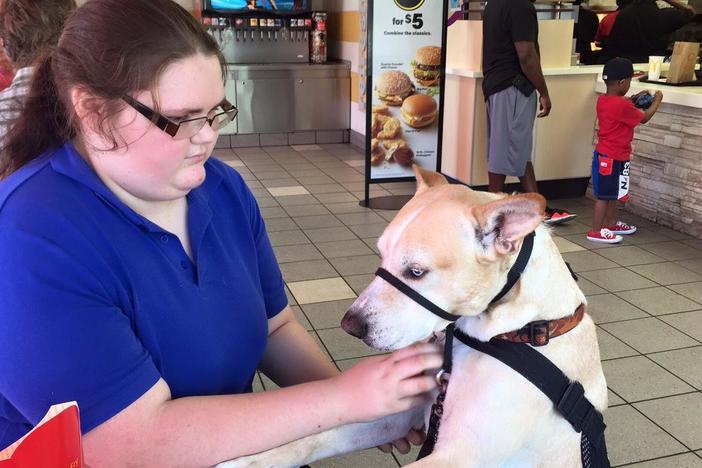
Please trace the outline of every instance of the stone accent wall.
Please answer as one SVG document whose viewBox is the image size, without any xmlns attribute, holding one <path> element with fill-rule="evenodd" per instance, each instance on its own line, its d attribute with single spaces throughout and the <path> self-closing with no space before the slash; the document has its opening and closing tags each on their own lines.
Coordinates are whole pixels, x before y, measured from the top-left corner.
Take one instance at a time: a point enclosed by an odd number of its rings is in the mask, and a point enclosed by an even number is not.
<svg viewBox="0 0 702 468">
<path fill-rule="evenodd" d="M 626 206 L 627 210 L 657 223 L 702 239 L 702 109 L 675 105 L 663 104 L 650 122 L 637 127 L 633 144 L 630 185 L 630 198 Z"/>
</svg>

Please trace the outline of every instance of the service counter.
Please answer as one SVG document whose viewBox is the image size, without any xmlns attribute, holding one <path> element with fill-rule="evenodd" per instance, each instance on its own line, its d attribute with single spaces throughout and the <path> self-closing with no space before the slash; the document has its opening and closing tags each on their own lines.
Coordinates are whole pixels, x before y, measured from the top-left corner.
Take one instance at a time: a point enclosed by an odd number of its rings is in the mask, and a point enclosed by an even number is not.
<svg viewBox="0 0 702 468">
<path fill-rule="evenodd" d="M 633 144 L 630 199 L 627 209 L 653 221 L 702 239 L 702 87 L 682 87 L 644 83 L 634 80 L 629 95 L 644 90 L 661 90 L 664 94 L 663 103 L 651 122 L 637 127 Z M 572 23 L 567 20 L 539 21 L 541 60 L 553 107 L 550 116 L 535 121 L 532 159 L 540 190 L 548 195 L 583 196 L 586 192 L 591 173 L 592 154 L 596 140 L 596 103 L 598 95 L 606 91 L 601 75 L 603 66 L 571 66 Z M 484 186 L 488 183 L 486 152 L 486 109 L 481 84 L 482 21 L 458 21 L 448 29 L 448 39 L 442 158 L 442 172 L 472 186 Z M 636 65 L 637 70 L 645 70 L 648 65 Z M 508 182 L 518 181 L 508 177 Z"/>
<path fill-rule="evenodd" d="M 539 25 L 539 42 L 542 65 L 553 107 L 550 116 L 537 120 L 534 129 L 534 143 L 532 156 L 536 177 L 542 190 L 547 185 L 558 185 L 557 189 L 544 192 L 576 197 L 585 193 L 590 172 L 596 116 L 596 96 L 593 90 L 602 66 L 571 66 L 573 20 L 540 20 Z M 482 54 L 482 21 L 456 21 L 448 30 L 447 62 L 442 145 L 442 172 L 472 186 L 483 186 L 488 184 L 486 153 L 486 110 L 482 88 L 481 58 Z M 508 178 L 507 182 L 517 182 L 516 178 Z"/>
<path fill-rule="evenodd" d="M 590 172 L 593 144 L 593 134 L 596 118 L 596 96 L 593 90 L 601 66 L 583 66 L 578 67 L 546 68 L 544 72 L 553 106 L 550 116 L 536 120 L 534 131 L 534 143 L 532 157 L 537 180 L 542 181 L 578 179 L 579 191 L 584 192 Z M 486 110 L 482 88 L 482 72 L 458 68 L 447 68 L 442 157 L 442 172 L 472 186 L 487 185 L 486 136 Z"/>
</svg>

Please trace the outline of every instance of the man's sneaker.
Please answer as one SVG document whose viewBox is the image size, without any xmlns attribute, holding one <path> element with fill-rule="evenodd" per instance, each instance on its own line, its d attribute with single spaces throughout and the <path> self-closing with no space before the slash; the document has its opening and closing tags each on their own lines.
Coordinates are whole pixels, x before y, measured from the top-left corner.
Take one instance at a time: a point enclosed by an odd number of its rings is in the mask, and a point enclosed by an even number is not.
<svg viewBox="0 0 702 468">
<path fill-rule="evenodd" d="M 591 230 L 587 232 L 587 239 L 593 242 L 612 244 L 619 243 L 623 240 L 622 236 L 615 234 L 607 228 L 603 228 L 599 231 L 595 231 Z"/>
<path fill-rule="evenodd" d="M 605 226 L 608 230 L 615 234 L 624 235 L 634 234 L 637 230 L 637 226 L 630 225 L 621 221 L 617 221 L 616 225 L 610 226 Z"/>
<path fill-rule="evenodd" d="M 549 225 L 556 225 L 564 223 L 574 219 L 575 219 L 578 215 L 570 213 L 565 210 L 561 210 L 547 207 L 545 211 L 545 217 L 544 222 Z"/>
</svg>

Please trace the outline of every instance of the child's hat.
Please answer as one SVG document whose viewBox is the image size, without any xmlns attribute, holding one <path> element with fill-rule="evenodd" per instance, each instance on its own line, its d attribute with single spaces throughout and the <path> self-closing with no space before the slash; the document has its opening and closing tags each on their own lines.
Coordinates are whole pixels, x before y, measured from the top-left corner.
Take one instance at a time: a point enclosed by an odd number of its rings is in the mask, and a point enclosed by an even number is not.
<svg viewBox="0 0 702 468">
<path fill-rule="evenodd" d="M 603 72 L 603 81 L 614 81 L 632 78 L 634 72 L 632 63 L 629 59 L 618 57 L 610 60 L 605 64 Z"/>
</svg>

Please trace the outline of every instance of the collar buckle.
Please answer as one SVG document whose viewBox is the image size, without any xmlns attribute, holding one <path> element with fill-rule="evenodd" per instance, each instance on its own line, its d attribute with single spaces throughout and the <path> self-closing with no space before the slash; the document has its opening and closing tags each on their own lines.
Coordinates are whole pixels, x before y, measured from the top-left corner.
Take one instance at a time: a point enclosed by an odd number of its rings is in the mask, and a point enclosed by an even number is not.
<svg viewBox="0 0 702 468">
<path fill-rule="evenodd" d="M 548 344 L 550 340 L 550 330 L 549 326 L 550 324 L 548 320 L 544 320 L 540 321 L 536 321 L 528 323 L 529 329 L 528 331 L 529 335 L 529 342 L 532 346 L 537 347 L 544 346 Z"/>
</svg>

